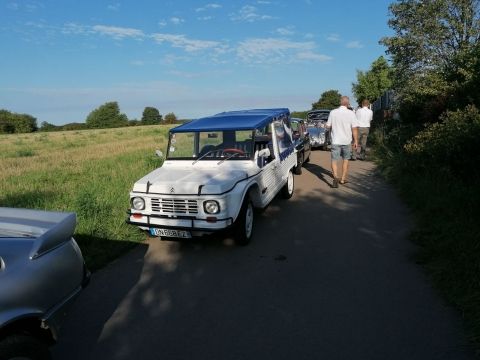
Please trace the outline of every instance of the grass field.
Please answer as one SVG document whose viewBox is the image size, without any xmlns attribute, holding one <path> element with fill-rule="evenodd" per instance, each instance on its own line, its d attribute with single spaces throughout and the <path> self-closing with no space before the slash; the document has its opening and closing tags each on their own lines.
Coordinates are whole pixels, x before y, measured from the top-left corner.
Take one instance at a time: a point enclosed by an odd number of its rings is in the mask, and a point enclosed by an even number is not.
<svg viewBox="0 0 480 360">
<path fill-rule="evenodd" d="M 0 135 L 0 206 L 17 207 L 77 212 L 77 224 L 75 237 L 81 248 L 88 265 L 93 270 L 100 268 L 136 243 L 145 239 L 145 234 L 132 226 L 125 224 L 126 210 L 129 206 L 129 193 L 135 181 L 161 164 L 161 160 L 153 154 L 156 148 L 165 151 L 169 127 L 156 125 L 139 127 L 28 134 Z"/>
</svg>

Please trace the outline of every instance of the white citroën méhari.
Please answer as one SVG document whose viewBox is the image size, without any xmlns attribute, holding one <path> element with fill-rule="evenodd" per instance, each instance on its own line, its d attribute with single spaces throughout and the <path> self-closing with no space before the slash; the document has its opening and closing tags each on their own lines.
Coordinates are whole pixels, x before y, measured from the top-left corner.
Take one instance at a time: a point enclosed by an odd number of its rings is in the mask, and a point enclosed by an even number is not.
<svg viewBox="0 0 480 360">
<path fill-rule="evenodd" d="M 226 112 L 188 122 L 170 130 L 167 154 L 163 166 L 155 170 L 136 182 L 130 194 L 131 206 L 127 222 L 149 231 L 151 235 L 163 238 L 190 238 L 194 236 L 201 236 L 225 229 L 233 229 L 233 237 L 238 244 L 247 244 L 252 236 L 254 220 L 254 208 L 265 208 L 279 192 L 287 199 L 293 195 L 294 187 L 293 169 L 298 165 L 289 121 L 290 113 L 288 109 L 280 109 L 262 109 Z"/>
</svg>

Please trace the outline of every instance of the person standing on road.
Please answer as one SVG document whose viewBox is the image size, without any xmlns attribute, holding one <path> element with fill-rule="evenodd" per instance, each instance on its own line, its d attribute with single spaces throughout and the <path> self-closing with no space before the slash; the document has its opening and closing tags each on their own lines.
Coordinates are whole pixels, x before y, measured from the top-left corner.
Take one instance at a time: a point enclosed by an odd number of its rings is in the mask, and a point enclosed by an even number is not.
<svg viewBox="0 0 480 360">
<path fill-rule="evenodd" d="M 346 176 L 347 178 L 349 160 L 352 155 L 352 146 L 351 148 L 352 135 L 354 140 L 354 148 L 356 152 L 358 145 L 358 130 L 357 119 L 354 112 L 348 109 L 349 103 L 349 99 L 346 95 L 341 97 L 340 107 L 331 111 L 326 126 L 331 129 L 332 142 L 331 155 L 331 162 L 333 177 L 332 188 L 338 188 L 338 183 L 343 184 L 347 183 Z M 341 180 L 339 180 L 337 162 L 341 157 L 343 161 L 342 166 L 342 175 Z"/>
<path fill-rule="evenodd" d="M 369 107 L 370 102 L 366 99 L 362 101 L 362 107 L 356 111 L 356 116 L 357 120 L 359 128 L 358 127 L 359 139 L 360 147 L 361 147 L 359 159 L 364 161 L 366 157 L 366 150 L 367 140 L 369 133 L 370 127 L 370 123 L 373 118 L 373 111 Z"/>
</svg>

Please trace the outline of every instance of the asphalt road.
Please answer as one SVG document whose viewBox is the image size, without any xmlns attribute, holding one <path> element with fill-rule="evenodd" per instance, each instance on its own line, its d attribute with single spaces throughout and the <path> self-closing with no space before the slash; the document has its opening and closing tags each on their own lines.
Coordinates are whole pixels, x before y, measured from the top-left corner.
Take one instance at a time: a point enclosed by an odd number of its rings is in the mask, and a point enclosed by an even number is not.
<svg viewBox="0 0 480 360">
<path fill-rule="evenodd" d="M 466 345 L 460 317 L 443 302 L 429 284 L 422 270 L 411 258 L 415 249 L 406 238 L 411 225 L 408 213 L 391 188 L 376 175 L 371 162 L 352 162 L 349 183 L 337 189 L 330 188 L 329 153 L 316 150 L 301 176 L 295 176 L 295 193 L 291 200 L 275 199 L 266 210 L 256 215 L 253 242 L 247 247 L 234 247 L 230 239 L 215 238 L 193 242 L 167 242 L 151 239 L 96 274 L 69 314 L 59 344 L 53 348 L 54 359 L 277 359 L 409 359 L 472 359 L 472 354 Z"/>
</svg>

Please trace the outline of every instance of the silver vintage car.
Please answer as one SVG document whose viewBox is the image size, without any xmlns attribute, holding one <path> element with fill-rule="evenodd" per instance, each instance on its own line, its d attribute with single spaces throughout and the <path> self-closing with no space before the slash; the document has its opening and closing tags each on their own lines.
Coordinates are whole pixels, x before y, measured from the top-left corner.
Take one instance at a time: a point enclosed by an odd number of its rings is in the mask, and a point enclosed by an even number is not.
<svg viewBox="0 0 480 360">
<path fill-rule="evenodd" d="M 330 110 L 313 110 L 308 112 L 306 121 L 307 125 L 307 129 L 310 136 L 310 142 L 312 149 L 320 147 L 324 150 L 328 150 L 328 147 L 331 143 L 330 131 L 326 126 Z"/>
<path fill-rule="evenodd" d="M 81 251 L 72 236 L 76 225 L 76 214 L 0 207 L 0 360 L 9 359 L 50 359 L 48 346 L 55 342 L 66 311 L 76 297 L 88 282 L 90 274 L 85 266 Z"/>
</svg>

